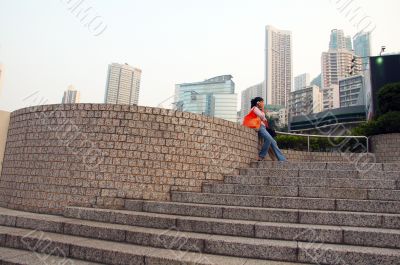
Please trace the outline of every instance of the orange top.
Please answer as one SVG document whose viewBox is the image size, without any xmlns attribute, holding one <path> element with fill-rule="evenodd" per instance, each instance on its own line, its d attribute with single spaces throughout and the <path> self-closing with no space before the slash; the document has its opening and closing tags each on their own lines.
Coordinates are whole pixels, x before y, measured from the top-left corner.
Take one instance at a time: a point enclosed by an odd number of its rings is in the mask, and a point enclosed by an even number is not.
<svg viewBox="0 0 400 265">
<path fill-rule="evenodd" d="M 263 111 L 256 107 L 253 107 L 250 111 L 245 117 L 243 121 L 243 125 L 247 127 L 252 128 L 259 129 L 261 125 L 266 126 L 268 129 L 269 127 L 268 122 Z"/>
</svg>

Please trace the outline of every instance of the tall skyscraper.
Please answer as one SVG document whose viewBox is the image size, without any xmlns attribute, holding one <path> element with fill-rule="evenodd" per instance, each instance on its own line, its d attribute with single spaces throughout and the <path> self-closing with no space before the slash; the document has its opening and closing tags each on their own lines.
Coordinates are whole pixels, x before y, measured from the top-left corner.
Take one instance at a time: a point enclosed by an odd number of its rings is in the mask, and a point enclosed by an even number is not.
<svg viewBox="0 0 400 265">
<path fill-rule="evenodd" d="M 330 38 L 329 49 L 332 50 L 342 49 L 346 49 L 349 51 L 353 50 L 352 49 L 352 41 L 350 36 L 345 36 L 343 30 L 333 29 L 331 32 Z"/>
<path fill-rule="evenodd" d="M 80 101 L 80 92 L 76 90 L 74 86 L 72 85 L 70 85 L 64 93 L 62 100 L 62 104 L 66 104 L 79 103 Z"/>
<path fill-rule="evenodd" d="M 369 59 L 368 57 L 371 56 L 371 33 L 369 32 L 360 32 L 354 36 L 353 43 L 354 41 L 354 51 L 357 56 L 362 57 L 362 69 L 364 70 L 368 69 Z"/>
<path fill-rule="evenodd" d="M 255 98 L 256 97 L 262 97 L 263 95 L 263 90 L 264 86 L 263 83 L 259 83 L 246 89 L 241 92 L 241 109 L 240 120 L 241 120 L 247 115 L 251 108 L 251 102 L 250 104 L 251 99 Z"/>
<path fill-rule="evenodd" d="M 268 105 L 279 105 L 287 107 L 292 87 L 292 37 L 290 31 L 282 30 L 277 29 L 271 26 L 266 26 L 265 43 L 265 87 L 263 95 Z"/>
<path fill-rule="evenodd" d="M 125 63 L 125 64 L 112 63 L 108 67 L 108 74 L 106 86 L 105 99 L 105 103 L 114 104 L 119 104 L 138 105 L 139 99 L 139 92 L 140 88 L 141 76 L 142 71 Z"/>
<path fill-rule="evenodd" d="M 321 81 L 323 96 L 323 102 L 324 110 L 340 107 L 339 96 L 339 81 L 349 76 L 361 73 L 362 69 L 362 63 L 360 58 L 356 56 L 352 49 L 352 42 L 350 36 L 345 36 L 343 30 L 333 29 L 330 36 L 329 49 L 327 52 L 323 52 L 321 58 Z"/>
<path fill-rule="evenodd" d="M 175 87 L 175 109 L 182 111 L 195 113 L 220 118 L 234 122 L 237 122 L 237 94 L 235 94 L 235 85 L 231 75 L 224 75 L 222 76 L 218 76 L 201 82 L 178 84 Z"/>
<path fill-rule="evenodd" d="M 304 88 L 310 85 L 310 74 L 306 73 L 299 75 L 294 78 L 295 87 L 294 91 L 296 91 Z"/>
<path fill-rule="evenodd" d="M 361 59 L 357 57 L 356 58 L 354 53 L 345 49 L 341 49 L 333 50 L 334 49 L 322 53 L 321 62 L 322 73 L 321 74 L 322 88 L 326 88 L 331 86 L 332 84 L 339 85 L 339 80 L 349 76 L 353 70 L 353 74 L 357 74 L 362 71 L 361 66 Z"/>
</svg>

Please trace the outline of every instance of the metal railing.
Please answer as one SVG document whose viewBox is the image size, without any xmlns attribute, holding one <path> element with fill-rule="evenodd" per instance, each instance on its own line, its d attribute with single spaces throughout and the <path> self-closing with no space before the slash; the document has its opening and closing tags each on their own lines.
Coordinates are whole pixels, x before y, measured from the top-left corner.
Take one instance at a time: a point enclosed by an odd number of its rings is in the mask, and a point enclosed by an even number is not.
<svg viewBox="0 0 400 265">
<path fill-rule="evenodd" d="M 370 152 L 369 151 L 369 138 L 365 136 L 337 136 L 323 135 L 319 135 L 301 134 L 291 133 L 276 131 L 277 134 L 286 135 L 299 136 L 303 137 L 307 137 L 307 144 L 308 152 L 310 152 L 310 137 L 330 138 L 359 138 L 366 139 L 366 153 Z"/>
</svg>

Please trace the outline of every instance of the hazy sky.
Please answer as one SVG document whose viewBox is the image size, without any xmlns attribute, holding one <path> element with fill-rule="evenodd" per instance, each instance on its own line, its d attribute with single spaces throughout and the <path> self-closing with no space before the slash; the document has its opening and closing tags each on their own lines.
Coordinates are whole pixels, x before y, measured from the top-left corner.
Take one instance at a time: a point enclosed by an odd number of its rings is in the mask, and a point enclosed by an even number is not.
<svg viewBox="0 0 400 265">
<path fill-rule="evenodd" d="M 72 83 L 81 93 L 81 102 L 103 103 L 108 63 L 112 62 L 127 63 L 143 70 L 139 105 L 154 106 L 173 95 L 175 83 L 200 81 L 218 75 L 233 74 L 239 96 L 242 90 L 263 80 L 264 58 L 264 28 L 269 24 L 282 29 L 291 30 L 293 38 L 294 75 L 309 71 L 313 79 L 320 71 L 320 56 L 328 47 L 330 30 L 334 28 L 344 29 L 346 35 L 354 35 L 361 26 L 370 22 L 377 26 L 373 33 L 373 54 L 379 53 L 380 45 L 386 45 L 388 52 L 400 51 L 400 39 L 397 13 L 400 9 L 400 0 L 302 0 L 140 0 L 83 0 L 81 6 L 89 9 L 86 21 L 81 22 L 69 8 L 76 0 L 0 0 L 0 61 L 4 66 L 4 83 L 0 98 L 0 110 L 11 111 L 31 105 L 60 103 L 65 89 Z M 347 1 L 351 9 L 359 8 L 357 17 L 351 21 L 352 14 L 346 17 L 346 12 L 340 12 L 337 7 Z M 98 31 L 85 27 L 85 23 L 97 15 L 95 22 L 103 22 Z M 99 36 L 95 36 L 103 26 L 107 26 Z"/>
</svg>

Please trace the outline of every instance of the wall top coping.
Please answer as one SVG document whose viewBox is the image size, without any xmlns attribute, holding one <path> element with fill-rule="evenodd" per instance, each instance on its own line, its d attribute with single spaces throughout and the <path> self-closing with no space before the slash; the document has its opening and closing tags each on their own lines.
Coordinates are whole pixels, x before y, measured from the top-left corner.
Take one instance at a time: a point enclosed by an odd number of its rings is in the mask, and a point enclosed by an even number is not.
<svg viewBox="0 0 400 265">
<path fill-rule="evenodd" d="M 127 112 L 131 112 L 147 114 L 160 115 L 181 118 L 186 118 L 198 121 L 211 123 L 221 125 L 251 133 L 255 133 L 254 129 L 247 128 L 241 124 L 219 118 L 206 116 L 204 115 L 187 112 L 183 112 L 175 110 L 154 107 L 133 105 L 114 104 L 92 103 L 78 103 L 74 104 L 54 104 L 31 106 L 19 109 L 11 112 L 11 117 L 38 112 L 59 111 L 75 111 L 79 110 L 84 111 L 106 111 Z"/>
</svg>

